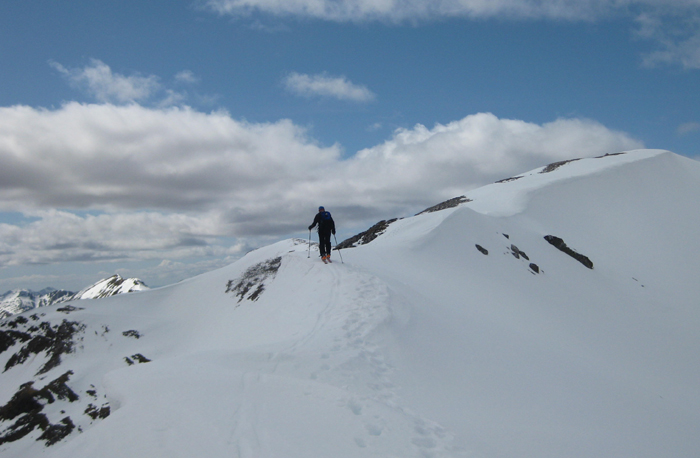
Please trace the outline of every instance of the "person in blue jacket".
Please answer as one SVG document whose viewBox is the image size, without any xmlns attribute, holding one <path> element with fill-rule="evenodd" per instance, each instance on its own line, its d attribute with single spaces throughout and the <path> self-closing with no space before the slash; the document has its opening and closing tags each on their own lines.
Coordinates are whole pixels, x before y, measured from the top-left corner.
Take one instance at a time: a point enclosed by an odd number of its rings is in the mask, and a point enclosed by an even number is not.
<svg viewBox="0 0 700 458">
<path fill-rule="evenodd" d="M 309 230 L 313 229 L 316 225 L 318 227 L 319 243 L 321 256 L 324 262 L 330 259 L 331 249 L 331 234 L 335 235 L 336 231 L 334 222 L 330 212 L 325 211 L 324 207 L 320 206 L 312 224 L 309 226 Z"/>
</svg>

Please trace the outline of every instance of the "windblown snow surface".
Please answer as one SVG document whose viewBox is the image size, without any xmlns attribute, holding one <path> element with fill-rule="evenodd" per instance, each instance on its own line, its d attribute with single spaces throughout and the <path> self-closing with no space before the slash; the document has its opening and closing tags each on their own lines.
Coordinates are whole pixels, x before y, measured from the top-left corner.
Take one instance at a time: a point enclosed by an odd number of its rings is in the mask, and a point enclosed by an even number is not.
<svg viewBox="0 0 700 458">
<path fill-rule="evenodd" d="M 9 403 L 21 385 L 32 380 L 37 390 L 67 373 L 66 385 L 80 398 L 40 402 L 49 424 L 75 426 L 51 447 L 38 426 L 21 439 L 0 445 L 1 457 L 238 457 L 242 458 L 467 457 L 545 458 L 550 457 L 692 457 L 700 452 L 700 243 L 696 232 L 700 224 L 700 163 L 668 152 L 645 150 L 561 164 L 544 173 L 542 168 L 468 193 L 470 201 L 453 208 L 398 220 L 371 243 L 333 254 L 333 265 L 324 265 L 304 241 L 287 240 L 252 252 L 231 266 L 164 288 L 44 309 L 24 324 L 13 321 L 17 333 L 39 323 L 77 322 L 73 350 L 60 354 L 60 365 L 40 374 L 49 354 L 39 353 L 4 371 L 0 388 L 0 404 Z M 544 237 L 553 235 L 594 264 L 592 269 L 550 244 Z M 2 367 L 26 344 L 18 341 L 0 355 Z M 18 417 L 1 423 L 4 435 Z"/>
</svg>

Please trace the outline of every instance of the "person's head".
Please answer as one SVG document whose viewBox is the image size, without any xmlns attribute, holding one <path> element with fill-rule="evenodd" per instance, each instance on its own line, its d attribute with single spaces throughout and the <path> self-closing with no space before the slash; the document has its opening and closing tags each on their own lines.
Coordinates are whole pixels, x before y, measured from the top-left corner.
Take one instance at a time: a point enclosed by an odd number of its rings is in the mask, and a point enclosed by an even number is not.
<svg viewBox="0 0 700 458">
<path fill-rule="evenodd" d="M 325 210 L 323 206 L 322 206 L 320 206 L 318 210 L 320 212 L 326 211 Z"/>
</svg>

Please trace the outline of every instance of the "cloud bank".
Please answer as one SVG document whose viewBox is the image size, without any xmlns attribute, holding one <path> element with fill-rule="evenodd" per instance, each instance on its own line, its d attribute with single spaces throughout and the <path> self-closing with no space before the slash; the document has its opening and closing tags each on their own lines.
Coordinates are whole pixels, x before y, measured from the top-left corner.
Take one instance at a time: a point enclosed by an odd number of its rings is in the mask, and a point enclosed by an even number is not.
<svg viewBox="0 0 700 458">
<path fill-rule="evenodd" d="M 203 113 L 190 108 L 150 108 L 134 104 L 125 105 L 68 103 L 55 111 L 24 106 L 0 107 L 0 211 L 22 212 L 36 220 L 26 225 L 0 224 L 0 265 L 123 259 L 179 259 L 195 256 L 227 255 L 232 238 L 242 244 L 254 238 L 283 236 L 304 231 L 319 203 L 332 210 L 341 227 L 360 227 L 380 219 L 410 214 L 468 190 L 557 160 L 598 155 L 643 147 L 639 141 L 589 120 L 563 119 L 540 125 L 517 120 L 502 119 L 487 113 L 471 115 L 451 123 L 400 129 L 384 142 L 344 160 L 339 146 L 322 146 L 302 128 L 287 120 L 257 124 L 232 119 L 226 112 Z"/>
<path fill-rule="evenodd" d="M 260 12 L 277 15 L 300 16 L 340 22 L 353 21 L 371 21 L 376 20 L 398 22 L 409 20 L 424 20 L 445 17 L 458 17 L 485 18 L 499 16 L 519 18 L 590 19 L 629 2 L 621 1 L 591 0 L 552 0 L 546 1 L 532 0 L 384 0 L 209 0 L 205 3 L 209 8 L 221 14 L 248 15 L 254 12 Z M 652 1 L 640 3 L 658 3 Z"/>
<path fill-rule="evenodd" d="M 274 15 L 308 17 L 339 22 L 380 21 L 400 22 L 410 20 L 427 20 L 451 17 L 482 18 L 503 17 L 515 19 L 543 19 L 592 20 L 604 18 L 619 14 L 628 14 L 640 10 L 670 12 L 698 8 L 697 0 L 488 0 L 337 0 L 207 0 L 205 3 L 208 8 L 220 14 L 239 15 L 249 15 L 255 12 L 260 12 Z"/>
</svg>

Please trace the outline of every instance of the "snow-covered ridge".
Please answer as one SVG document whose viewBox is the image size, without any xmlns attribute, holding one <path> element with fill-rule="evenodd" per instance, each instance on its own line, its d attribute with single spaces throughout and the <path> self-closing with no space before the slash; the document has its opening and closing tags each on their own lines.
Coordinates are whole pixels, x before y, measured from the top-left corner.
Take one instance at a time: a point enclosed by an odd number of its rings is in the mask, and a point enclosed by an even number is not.
<svg viewBox="0 0 700 458">
<path fill-rule="evenodd" d="M 467 196 L 471 201 L 466 205 L 477 212 L 497 216 L 509 216 L 522 212 L 526 207 L 532 194 L 559 183 L 599 174 L 610 173 L 617 168 L 630 164 L 649 160 L 663 156 L 681 158 L 665 150 L 634 150 L 599 157 L 574 159 L 550 164 L 519 175 L 469 192 Z"/>
<path fill-rule="evenodd" d="M 424 225 L 427 231 L 431 226 L 429 220 L 437 224 L 459 207 L 465 207 L 480 213 L 495 217 L 513 216 L 524 211 L 533 196 L 560 183 L 566 183 L 587 177 L 609 173 L 620 167 L 630 164 L 651 160 L 679 162 L 696 162 L 665 150 L 634 150 L 590 158 L 578 158 L 549 164 L 519 175 L 496 182 L 468 192 L 463 196 L 455 197 L 418 213 L 414 216 L 426 215 L 440 211 L 440 216 L 419 222 L 412 218 L 405 223 L 412 225 Z M 389 226 L 402 219 L 395 218 L 381 221 L 365 231 L 338 244 L 341 249 L 354 247 L 369 243 L 386 232 Z M 621 179 L 635 179 L 632 175 Z"/>
</svg>

